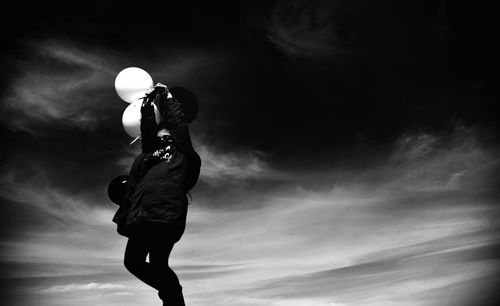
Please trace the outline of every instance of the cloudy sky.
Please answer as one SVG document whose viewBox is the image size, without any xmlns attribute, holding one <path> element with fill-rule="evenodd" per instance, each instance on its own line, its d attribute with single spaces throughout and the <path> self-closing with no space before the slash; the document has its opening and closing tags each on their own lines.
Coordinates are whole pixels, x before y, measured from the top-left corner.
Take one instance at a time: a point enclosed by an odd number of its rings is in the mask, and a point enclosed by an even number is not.
<svg viewBox="0 0 500 306">
<path fill-rule="evenodd" d="M 498 48 L 494 42 L 496 21 L 492 8 L 453 1 L 306 1 L 277 0 L 271 1 L 170 1 L 124 4 L 119 1 L 52 2 L 30 5 L 20 1 L 8 10 L 16 19 L 2 20 L 0 131 L 2 139 L 0 182 L 0 304 L 5 305 L 75 306 L 92 305 L 160 305 L 155 291 L 130 275 L 121 264 L 126 238 L 118 235 L 111 220 L 117 208 L 107 197 L 107 184 L 116 176 L 126 174 L 139 148 L 124 131 L 120 118 L 127 105 L 115 92 L 114 79 L 123 68 L 135 66 L 146 70 L 156 82 L 192 89 L 200 100 L 200 113 L 191 126 L 193 142 L 202 159 L 201 177 L 192 194 L 186 232 L 172 253 L 171 262 L 181 281 L 188 306 L 253 306 L 449 306 L 496 305 L 496 287 L 500 279 L 499 179 L 500 157 L 498 115 L 493 111 L 498 101 Z"/>
</svg>

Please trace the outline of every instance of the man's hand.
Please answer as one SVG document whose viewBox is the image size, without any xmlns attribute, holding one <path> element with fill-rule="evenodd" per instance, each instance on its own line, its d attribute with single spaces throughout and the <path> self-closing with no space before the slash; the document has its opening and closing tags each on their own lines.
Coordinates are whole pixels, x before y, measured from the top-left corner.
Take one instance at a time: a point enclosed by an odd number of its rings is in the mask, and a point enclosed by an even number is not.
<svg viewBox="0 0 500 306">
<path fill-rule="evenodd" d="M 156 94 L 155 93 L 155 88 L 153 87 L 146 89 L 145 96 L 141 99 L 143 100 L 142 107 L 144 107 L 151 104 L 154 99 Z"/>
<path fill-rule="evenodd" d="M 161 83 L 157 83 L 154 87 L 154 89 L 156 92 L 156 94 L 163 94 L 168 93 L 168 89 L 167 86 Z"/>
<path fill-rule="evenodd" d="M 142 105 L 141 109 L 141 113 L 143 116 L 150 115 L 148 116 L 153 116 L 154 114 L 154 110 L 153 103 L 157 105 L 158 108 L 159 106 L 161 97 L 166 97 L 165 94 L 169 92 L 167 86 L 161 83 L 157 83 L 155 86 L 146 90 L 144 99 Z"/>
</svg>

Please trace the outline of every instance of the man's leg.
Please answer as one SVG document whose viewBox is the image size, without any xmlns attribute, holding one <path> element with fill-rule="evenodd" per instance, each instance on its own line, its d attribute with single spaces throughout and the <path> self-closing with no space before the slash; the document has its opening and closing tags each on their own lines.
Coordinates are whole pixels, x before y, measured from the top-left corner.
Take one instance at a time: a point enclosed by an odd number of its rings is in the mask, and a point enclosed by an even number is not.
<svg viewBox="0 0 500 306">
<path fill-rule="evenodd" d="M 160 241 L 152 247 L 150 254 L 150 261 L 153 268 L 158 272 L 159 286 L 159 296 L 164 301 L 164 305 L 173 306 L 185 306 L 185 304 L 182 292 L 182 287 L 176 274 L 169 266 L 169 257 L 175 242 L 173 241 Z"/>
<path fill-rule="evenodd" d="M 150 247 L 148 241 L 137 236 L 129 238 L 126 248 L 125 253 L 124 260 L 124 264 L 127 269 L 131 273 L 143 282 L 152 287 L 159 290 L 159 285 L 160 281 L 158 280 L 157 273 L 150 263 L 146 262 L 147 255 L 150 251 Z"/>
</svg>

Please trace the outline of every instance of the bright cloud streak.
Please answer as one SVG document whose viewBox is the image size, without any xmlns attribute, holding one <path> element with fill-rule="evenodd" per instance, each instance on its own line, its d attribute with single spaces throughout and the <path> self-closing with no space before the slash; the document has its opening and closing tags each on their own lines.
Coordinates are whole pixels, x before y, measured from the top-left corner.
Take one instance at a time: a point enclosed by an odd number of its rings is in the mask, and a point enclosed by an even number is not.
<svg viewBox="0 0 500 306">
<path fill-rule="evenodd" d="M 49 288 L 42 290 L 41 293 L 54 294 L 71 291 L 90 290 L 110 290 L 123 289 L 127 287 L 120 284 L 102 283 L 98 283 L 90 282 L 92 283 L 80 284 L 76 284 L 74 283 L 65 285 L 53 286 Z"/>
<path fill-rule="evenodd" d="M 230 179 L 242 179 L 261 178 L 270 172 L 270 168 L 262 159 L 262 155 L 255 151 L 237 152 L 218 152 L 206 145 L 198 145 L 196 147 L 197 151 L 202 159 L 202 166 L 203 168 L 200 174 L 201 179 L 211 182 L 218 182 Z"/>
</svg>

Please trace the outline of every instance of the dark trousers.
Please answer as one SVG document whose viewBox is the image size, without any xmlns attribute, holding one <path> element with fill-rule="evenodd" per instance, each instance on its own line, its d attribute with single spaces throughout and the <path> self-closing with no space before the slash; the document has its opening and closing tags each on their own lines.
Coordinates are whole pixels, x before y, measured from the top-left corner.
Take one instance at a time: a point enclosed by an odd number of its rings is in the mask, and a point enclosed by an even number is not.
<svg viewBox="0 0 500 306">
<path fill-rule="evenodd" d="M 154 231 L 147 229 L 145 230 L 135 231 L 129 237 L 125 252 L 124 261 L 125 267 L 135 276 L 143 282 L 159 291 L 159 297 L 163 300 L 164 305 L 173 306 L 185 306 L 184 300 L 182 292 L 182 287 L 176 274 L 169 266 L 168 262 L 170 254 L 175 243 L 178 239 L 174 236 L 166 234 L 158 233 L 156 228 Z M 145 259 L 149 253 L 149 264 Z"/>
</svg>

